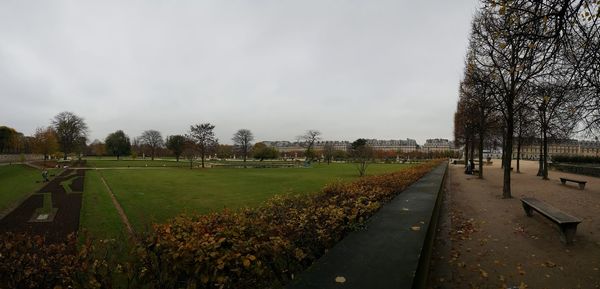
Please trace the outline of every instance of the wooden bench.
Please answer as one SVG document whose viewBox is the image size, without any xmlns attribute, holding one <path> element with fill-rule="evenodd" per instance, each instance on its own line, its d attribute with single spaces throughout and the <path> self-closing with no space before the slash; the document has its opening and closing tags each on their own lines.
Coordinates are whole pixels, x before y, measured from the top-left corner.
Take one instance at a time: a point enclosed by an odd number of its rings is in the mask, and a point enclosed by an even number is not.
<svg viewBox="0 0 600 289">
<path fill-rule="evenodd" d="M 569 245 L 573 243 L 573 238 L 576 232 L 577 226 L 581 221 L 581 219 L 577 218 L 555 208 L 546 203 L 534 198 L 520 198 L 524 209 L 527 216 L 531 217 L 534 210 L 538 212 L 542 215 L 558 225 L 560 229 L 561 233 L 561 241 L 566 244 Z"/>
<path fill-rule="evenodd" d="M 579 188 L 582 190 L 584 189 L 587 182 L 587 181 L 576 180 L 572 179 L 564 178 L 560 178 L 562 184 L 566 184 L 567 181 L 574 182 L 579 184 Z"/>
</svg>

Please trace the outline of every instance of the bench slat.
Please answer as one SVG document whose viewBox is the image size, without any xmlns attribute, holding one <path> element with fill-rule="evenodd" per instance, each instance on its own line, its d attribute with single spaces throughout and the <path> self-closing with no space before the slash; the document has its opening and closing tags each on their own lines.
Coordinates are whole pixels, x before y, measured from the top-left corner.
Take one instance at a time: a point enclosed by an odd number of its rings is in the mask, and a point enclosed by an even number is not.
<svg viewBox="0 0 600 289">
<path fill-rule="evenodd" d="M 580 223 L 581 219 L 568 214 L 545 203 L 534 198 L 521 198 L 521 201 L 532 207 L 535 210 L 539 212 L 559 224 Z"/>
</svg>

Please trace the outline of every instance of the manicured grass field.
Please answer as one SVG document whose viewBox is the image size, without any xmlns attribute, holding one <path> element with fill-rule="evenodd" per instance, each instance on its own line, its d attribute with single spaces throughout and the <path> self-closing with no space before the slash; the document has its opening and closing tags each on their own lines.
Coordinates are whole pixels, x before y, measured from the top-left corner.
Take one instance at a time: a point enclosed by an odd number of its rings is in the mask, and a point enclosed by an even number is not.
<svg viewBox="0 0 600 289">
<path fill-rule="evenodd" d="M 85 178 L 82 208 L 80 216 L 80 228 L 85 229 L 93 237 L 102 239 L 116 237 L 124 233 L 124 227 L 111 200 L 108 192 L 101 180 L 99 171 L 87 170 Z"/>
<path fill-rule="evenodd" d="M 111 158 L 107 157 L 100 159 L 99 158 L 93 159 L 88 159 L 86 164 L 88 167 L 99 168 L 129 167 L 189 167 L 189 162 L 185 160 L 180 160 L 178 163 L 174 160 L 159 160 L 157 159 L 153 161 L 149 159 L 141 160 L 143 159 L 138 159 L 134 160 L 130 159 L 122 159 L 117 161 L 114 157 Z"/>
<path fill-rule="evenodd" d="M 0 212 L 4 212 L 8 208 L 13 206 L 18 202 L 22 200 L 30 193 L 34 192 L 43 186 L 42 180 L 41 171 L 35 169 L 24 165 L 20 165 L 4 165 L 0 166 Z M 49 174 L 55 174 L 55 170 L 49 170 Z"/>
<path fill-rule="evenodd" d="M 205 213 L 222 210 L 224 208 L 235 208 L 258 205 L 276 194 L 317 192 L 326 184 L 337 180 L 346 181 L 359 177 L 354 164 L 317 164 L 310 168 L 274 168 L 258 169 L 254 168 L 244 169 L 227 168 L 199 169 L 174 168 L 148 169 L 106 170 L 99 171 L 104 177 L 115 194 L 135 230 L 142 230 L 154 222 L 161 222 L 185 212 L 192 213 Z M 89 228 L 96 226 L 96 220 L 108 220 L 107 214 L 116 215 L 104 209 L 90 208 L 90 206 L 106 206 L 98 204 L 104 202 L 110 204 L 110 199 L 104 200 L 89 201 L 84 200 L 83 215 L 87 216 L 82 226 Z M 366 172 L 370 175 L 396 171 L 406 167 L 408 165 L 395 164 L 372 164 Z M 87 177 L 84 197 L 93 188 L 99 191 L 99 183 Z M 94 176 L 93 172 L 88 172 L 89 176 Z"/>
</svg>

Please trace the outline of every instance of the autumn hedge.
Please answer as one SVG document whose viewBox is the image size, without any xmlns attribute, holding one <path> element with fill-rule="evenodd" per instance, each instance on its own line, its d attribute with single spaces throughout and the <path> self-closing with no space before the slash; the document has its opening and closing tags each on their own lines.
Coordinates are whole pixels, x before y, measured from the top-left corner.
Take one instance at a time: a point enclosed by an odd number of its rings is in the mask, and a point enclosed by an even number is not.
<svg viewBox="0 0 600 289">
<path fill-rule="evenodd" d="M 0 288 L 40 288 L 57 286 L 83 288 L 262 288 L 277 288 L 293 279 L 295 274 L 305 269 L 348 233 L 358 228 L 385 203 L 440 163 L 428 162 L 394 173 L 377 176 L 365 177 L 351 183 L 336 183 L 328 185 L 319 193 L 293 196 L 280 195 L 273 198 L 261 207 L 231 211 L 227 210 L 207 215 L 181 216 L 162 224 L 154 225 L 151 231 L 138 238 L 127 258 L 116 259 L 109 253 L 116 243 L 98 245 L 88 242 L 76 247 L 73 241 L 60 245 L 45 245 L 41 240 L 4 234 L 0 239 Z"/>
</svg>

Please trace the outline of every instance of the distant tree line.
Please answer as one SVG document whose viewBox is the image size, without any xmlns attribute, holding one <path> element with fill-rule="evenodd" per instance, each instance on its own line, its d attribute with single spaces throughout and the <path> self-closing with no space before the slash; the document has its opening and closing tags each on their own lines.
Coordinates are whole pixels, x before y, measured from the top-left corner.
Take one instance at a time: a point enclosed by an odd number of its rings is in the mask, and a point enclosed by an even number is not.
<svg viewBox="0 0 600 289">
<path fill-rule="evenodd" d="M 215 125 L 208 123 L 192 124 L 186 134 L 169 135 L 165 139 L 158 130 L 151 129 L 143 131 L 140 136 L 131 138 L 122 129 L 109 133 L 103 141 L 96 139 L 87 145 L 88 128 L 83 118 L 69 112 L 61 112 L 52 119 L 50 126 L 38 128 L 33 136 L 28 137 L 11 128 L 4 126 L 0 127 L 0 153 L 36 153 L 45 155 L 43 159 L 76 157 L 89 156 L 112 156 L 119 160 L 124 156 L 135 160 L 141 156 L 154 160 L 158 156 L 174 156 L 177 162 L 183 158 L 190 163 L 190 168 L 193 168 L 194 162 L 198 160 L 203 169 L 206 165 L 206 159 L 227 159 L 238 158 L 246 164 L 247 159 L 252 158 L 259 161 L 274 159 L 280 159 L 285 161 L 304 160 L 305 165 L 309 165 L 313 162 L 325 162 L 340 161 L 356 163 L 359 174 L 364 175 L 369 164 L 378 160 L 389 162 L 453 156 L 454 152 L 406 152 L 376 150 L 369 146 L 366 139 L 361 138 L 352 143 L 347 150 L 336 150 L 332 144 L 327 144 L 318 150 L 314 145 L 321 140 L 322 132 L 312 129 L 297 137 L 302 150 L 296 151 L 279 152 L 275 147 L 268 146 L 263 142 L 254 143 L 254 135 L 250 129 L 239 129 L 232 136 L 233 145 L 220 144 L 214 133 Z"/>
</svg>

